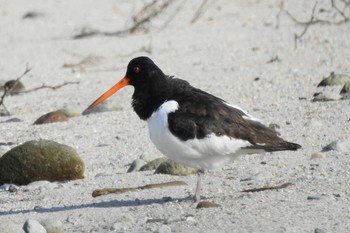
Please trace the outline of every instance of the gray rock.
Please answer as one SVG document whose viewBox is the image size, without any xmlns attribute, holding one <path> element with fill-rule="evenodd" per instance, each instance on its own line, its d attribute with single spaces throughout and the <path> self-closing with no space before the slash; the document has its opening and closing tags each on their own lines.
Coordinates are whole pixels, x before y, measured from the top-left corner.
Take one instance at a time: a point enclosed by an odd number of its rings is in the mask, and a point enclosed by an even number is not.
<svg viewBox="0 0 350 233">
<path fill-rule="evenodd" d="M 132 162 L 134 163 L 132 163 L 127 171 L 128 173 L 133 172 L 139 171 L 141 167 L 142 167 L 147 164 L 146 163 L 144 160 L 140 159 L 137 159 Z"/>
<path fill-rule="evenodd" d="M 326 93 L 318 92 L 320 93 L 315 93 L 313 96 L 312 102 L 320 102 L 333 101 L 338 100 L 342 97 L 338 94 L 334 93 Z"/>
<path fill-rule="evenodd" d="M 192 174 L 194 174 L 198 172 L 198 169 L 192 168 L 178 163 L 171 160 L 167 160 L 163 162 L 156 168 L 155 174 L 167 174 L 179 176 L 186 176 Z"/>
<path fill-rule="evenodd" d="M 0 222 L 0 232 L 3 233 L 24 233 L 23 226 L 23 224 L 18 224 L 10 222 Z"/>
<path fill-rule="evenodd" d="M 2 182 L 24 185 L 34 181 L 44 180 L 53 181 L 58 181 L 80 179 L 84 178 L 84 164 L 77 153 L 75 149 L 66 145 L 60 144 L 53 141 L 45 140 L 40 140 L 38 141 L 29 141 L 12 149 L 3 155 L 0 159 L 0 178 Z"/>
<path fill-rule="evenodd" d="M 324 86 L 339 85 L 343 85 L 348 81 L 350 81 L 350 76 L 341 74 L 336 74 L 333 72 L 331 72 L 329 76 L 325 78 L 319 83 L 317 87 Z"/>
<path fill-rule="evenodd" d="M 23 230 L 27 233 L 47 233 L 46 229 L 37 221 L 32 219 L 28 219 L 25 223 L 23 227 Z"/>
<path fill-rule="evenodd" d="M 340 95 L 342 95 L 342 99 L 350 99 L 350 81 L 349 81 L 345 83 L 341 91 L 340 90 Z"/>
<path fill-rule="evenodd" d="M 46 229 L 47 233 L 60 233 L 62 231 L 63 227 L 63 223 L 61 221 L 54 219 L 45 219 L 40 221 L 41 225 Z"/>
<path fill-rule="evenodd" d="M 322 149 L 322 152 L 332 151 L 333 150 L 344 153 L 350 153 L 350 138 L 345 139 L 340 141 L 334 141 L 329 144 Z"/>
<path fill-rule="evenodd" d="M 327 233 L 327 231 L 323 229 L 319 228 L 315 228 L 314 231 L 314 233 Z"/>
</svg>

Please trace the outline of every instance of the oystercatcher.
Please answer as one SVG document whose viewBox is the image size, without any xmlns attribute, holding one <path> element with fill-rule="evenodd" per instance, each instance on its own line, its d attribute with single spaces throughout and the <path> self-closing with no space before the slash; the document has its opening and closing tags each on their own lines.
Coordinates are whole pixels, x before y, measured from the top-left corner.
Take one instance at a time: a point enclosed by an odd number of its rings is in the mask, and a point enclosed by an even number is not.
<svg viewBox="0 0 350 233">
<path fill-rule="evenodd" d="M 134 87 L 134 92 L 132 96 L 132 105 L 134 110 L 141 119 L 147 121 L 148 125 L 150 138 L 160 152 L 172 160 L 191 167 L 197 168 L 199 172 L 195 194 L 195 201 L 200 202 L 201 180 L 205 171 L 223 166 L 240 155 L 267 152 L 290 150 L 294 151 L 302 147 L 298 144 L 283 140 L 275 130 L 265 126 L 260 121 L 243 110 L 219 98 L 192 86 L 186 81 L 164 74 L 160 68 L 148 57 L 138 57 L 131 60 L 128 65 L 125 77 L 123 78 L 88 107 L 89 110 L 94 107 L 125 86 L 130 85 Z"/>
</svg>

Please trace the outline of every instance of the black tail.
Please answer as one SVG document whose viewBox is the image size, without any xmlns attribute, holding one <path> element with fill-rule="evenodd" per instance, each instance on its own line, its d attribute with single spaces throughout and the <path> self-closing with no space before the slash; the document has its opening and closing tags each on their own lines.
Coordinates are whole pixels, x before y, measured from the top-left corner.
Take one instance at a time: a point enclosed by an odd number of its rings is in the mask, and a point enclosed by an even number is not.
<svg viewBox="0 0 350 233">
<path fill-rule="evenodd" d="M 285 141 L 282 142 L 277 145 L 278 146 L 266 148 L 265 151 L 269 152 L 278 151 L 290 150 L 295 151 L 301 148 L 301 144 L 300 146 L 299 144 Z"/>
</svg>

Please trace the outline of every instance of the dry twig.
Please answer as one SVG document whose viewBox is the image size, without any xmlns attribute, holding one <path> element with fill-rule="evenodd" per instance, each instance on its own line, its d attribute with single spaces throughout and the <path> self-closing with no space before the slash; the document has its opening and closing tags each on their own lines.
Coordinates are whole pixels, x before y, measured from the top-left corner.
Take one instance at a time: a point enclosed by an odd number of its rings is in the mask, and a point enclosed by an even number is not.
<svg viewBox="0 0 350 233">
<path fill-rule="evenodd" d="M 27 93 L 36 91 L 42 89 L 46 89 L 44 88 L 55 90 L 67 85 L 75 84 L 79 84 L 79 81 L 75 82 L 65 82 L 62 84 L 54 86 L 48 86 L 44 84 L 41 85 L 43 86 L 37 87 L 29 90 L 18 92 L 21 93 Z"/>
<path fill-rule="evenodd" d="M 341 10 L 335 2 L 334 0 L 330 0 L 331 2 L 332 9 L 337 13 L 337 16 L 339 16 L 343 19 L 336 21 L 326 20 L 317 18 L 315 14 L 318 2 L 315 3 L 313 7 L 311 15 L 310 20 L 303 22 L 294 17 L 288 10 L 284 9 L 284 7 L 283 0 L 280 5 L 280 11 L 277 15 L 277 23 L 279 23 L 279 16 L 282 11 L 286 13 L 291 19 L 299 25 L 303 25 L 304 27 L 303 31 L 299 34 L 295 34 L 294 37 L 295 44 L 295 48 L 297 48 L 297 43 L 302 40 L 301 39 L 307 32 L 307 31 L 311 25 L 319 24 L 326 25 L 339 25 L 350 22 L 350 16 L 347 16 L 345 12 L 346 8 L 350 5 L 350 1 L 348 0 L 342 0 L 340 1 L 344 3 L 344 8 Z"/>
</svg>

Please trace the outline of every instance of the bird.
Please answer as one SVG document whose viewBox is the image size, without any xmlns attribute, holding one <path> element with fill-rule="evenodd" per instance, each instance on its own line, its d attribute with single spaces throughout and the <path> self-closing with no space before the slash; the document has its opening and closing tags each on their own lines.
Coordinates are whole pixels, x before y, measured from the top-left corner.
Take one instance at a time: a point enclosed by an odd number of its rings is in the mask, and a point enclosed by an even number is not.
<svg viewBox="0 0 350 233">
<path fill-rule="evenodd" d="M 264 125 L 259 119 L 251 115 L 241 108 L 231 104 L 220 98 L 192 86 L 185 80 L 166 74 L 148 57 L 141 56 L 133 59 L 128 63 L 125 76 L 111 88 L 94 101 L 86 110 L 92 109 L 125 86 L 134 86 L 131 103 L 134 110 L 141 120 L 147 121 L 150 139 L 159 151 L 171 160 L 190 167 L 198 169 L 198 175 L 194 198 L 197 203 L 201 201 L 202 179 L 206 171 L 222 167 L 241 155 L 289 150 L 295 151 L 302 147 L 296 143 L 289 142 L 280 137 L 279 133 L 273 129 Z"/>
</svg>

